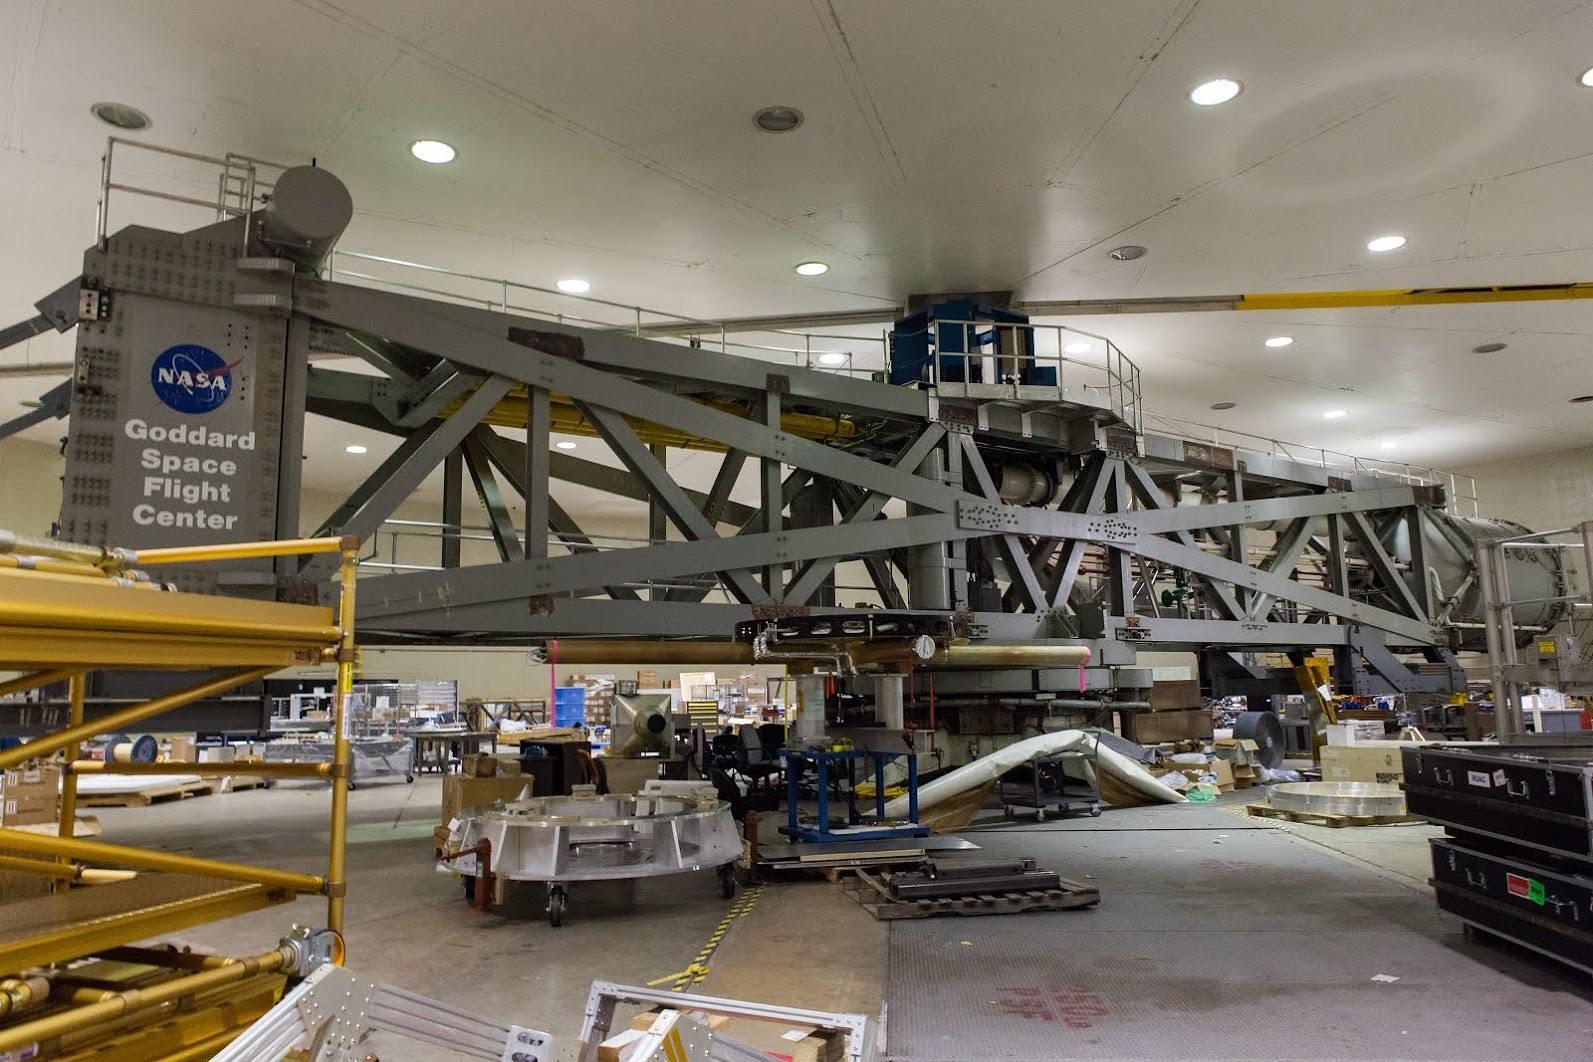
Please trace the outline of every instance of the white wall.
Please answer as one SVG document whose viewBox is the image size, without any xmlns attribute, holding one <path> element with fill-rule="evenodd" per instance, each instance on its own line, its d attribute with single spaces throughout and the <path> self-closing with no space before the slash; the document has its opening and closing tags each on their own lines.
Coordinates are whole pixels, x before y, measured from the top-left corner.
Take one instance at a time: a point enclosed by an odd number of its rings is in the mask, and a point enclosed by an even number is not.
<svg viewBox="0 0 1593 1062">
<path fill-rule="evenodd" d="M 1514 520 L 1534 530 L 1545 530 L 1570 526 L 1593 518 L 1593 446 L 1578 449 L 1478 465 L 1458 470 L 1475 478 L 1482 515 Z"/>
</svg>

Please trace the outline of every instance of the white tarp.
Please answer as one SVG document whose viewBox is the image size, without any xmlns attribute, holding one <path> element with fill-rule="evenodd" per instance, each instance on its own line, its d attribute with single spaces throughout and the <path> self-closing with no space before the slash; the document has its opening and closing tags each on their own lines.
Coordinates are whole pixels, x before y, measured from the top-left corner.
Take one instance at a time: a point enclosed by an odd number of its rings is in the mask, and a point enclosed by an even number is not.
<svg viewBox="0 0 1593 1062">
<path fill-rule="evenodd" d="M 1159 802 L 1174 803 L 1187 802 L 1185 797 L 1152 776 L 1137 763 L 1104 745 L 1099 746 L 1092 735 L 1078 729 L 1069 729 L 1030 738 L 1005 747 L 961 767 L 922 786 L 919 792 L 918 803 L 920 811 L 993 780 L 1010 770 L 1038 756 L 1049 755 L 1076 749 L 1090 754 L 1100 770 L 1148 797 Z M 896 798 L 886 804 L 885 818 L 900 818 L 908 814 L 908 801 L 905 796 Z"/>
</svg>

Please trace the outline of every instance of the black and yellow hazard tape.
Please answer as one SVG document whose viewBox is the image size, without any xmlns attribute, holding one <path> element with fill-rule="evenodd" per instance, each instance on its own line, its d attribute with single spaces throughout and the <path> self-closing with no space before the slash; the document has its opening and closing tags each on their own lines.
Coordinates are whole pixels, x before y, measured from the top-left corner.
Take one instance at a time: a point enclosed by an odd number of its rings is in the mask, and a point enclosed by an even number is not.
<svg viewBox="0 0 1593 1062">
<path fill-rule="evenodd" d="M 647 982 L 648 986 L 653 987 L 671 983 L 671 991 L 680 992 L 701 983 L 710 971 L 709 960 L 716 951 L 728 931 L 737 919 L 744 917 L 751 911 L 766 886 L 758 885 L 746 889 L 726 913 L 688 966 L 684 969 Z"/>
</svg>

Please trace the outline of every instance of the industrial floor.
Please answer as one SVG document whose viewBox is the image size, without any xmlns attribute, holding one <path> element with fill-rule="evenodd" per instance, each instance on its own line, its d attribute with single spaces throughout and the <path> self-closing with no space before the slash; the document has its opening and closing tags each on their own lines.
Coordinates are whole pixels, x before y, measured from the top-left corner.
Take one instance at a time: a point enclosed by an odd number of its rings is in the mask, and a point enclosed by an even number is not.
<svg viewBox="0 0 1593 1062">
<path fill-rule="evenodd" d="M 822 1009 L 876 1012 L 887 1003 L 887 1058 L 925 1062 L 1063 1059 L 1549 1059 L 1589 1057 L 1593 1033 L 1593 992 L 1587 980 L 1520 950 L 1465 940 L 1457 921 L 1438 912 L 1425 885 L 1426 839 L 1438 831 L 1424 825 L 1331 830 L 1243 817 L 1242 792 L 1218 804 L 1108 810 L 1099 818 L 1010 822 L 990 810 L 964 834 L 983 849 L 963 858 L 1029 857 L 1102 890 L 1101 906 L 1078 911 L 876 924 L 836 887 L 822 882 L 771 885 L 730 925 L 695 991 Z M 588 985 L 595 978 L 638 984 L 685 970 L 729 909 L 710 874 L 572 891 L 568 923 L 556 931 L 544 921 L 541 892 L 531 889 L 505 913 L 481 917 L 468 908 L 457 880 L 433 870 L 429 858 L 440 787 L 434 777 L 413 784 L 369 784 L 352 794 L 347 932 L 351 967 L 357 972 L 562 1037 L 571 1058 Z M 326 841 L 325 790 L 285 786 L 134 809 L 98 809 L 107 840 L 318 871 Z M 320 922 L 321 905 L 304 901 L 185 932 L 181 940 L 233 952 L 268 948 L 291 921 Z M 382 1044 L 385 1062 L 445 1056 Z"/>
</svg>

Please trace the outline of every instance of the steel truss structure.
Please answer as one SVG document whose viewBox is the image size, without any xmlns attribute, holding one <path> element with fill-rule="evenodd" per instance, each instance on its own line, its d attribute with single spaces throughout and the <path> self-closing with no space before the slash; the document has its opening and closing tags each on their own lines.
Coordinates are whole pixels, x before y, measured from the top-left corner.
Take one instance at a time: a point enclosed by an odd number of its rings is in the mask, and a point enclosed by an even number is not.
<svg viewBox="0 0 1593 1062">
<path fill-rule="evenodd" d="M 955 615 L 975 640 L 1069 639 L 1092 645 L 1091 686 L 1111 687 L 1107 668 L 1133 663 L 1138 648 L 1225 649 L 1226 666 L 1256 675 L 1247 652 L 1328 648 L 1341 655 L 1341 683 L 1357 689 L 1438 690 L 1462 681 L 1450 653 L 1475 591 L 1475 575 L 1437 585 L 1428 551 L 1435 542 L 1469 559 L 1473 541 L 1455 528 L 1442 486 L 1427 477 L 1321 465 L 1143 431 L 1137 368 L 1123 356 L 1091 368 L 1057 356 L 1055 386 L 1040 389 L 1001 375 L 893 386 L 877 375 L 776 364 L 726 353 L 725 325 L 686 324 L 584 328 L 508 308 L 508 282 L 495 309 L 323 279 L 315 272 L 325 260 L 282 251 L 236 193 L 222 199 L 216 224 L 183 236 L 130 227 L 103 238 L 87 257 L 84 277 L 44 301 L 17 335 L 70 326 L 60 309 L 81 286 L 78 317 L 98 330 L 130 313 L 149 335 L 166 335 L 194 303 L 223 310 L 260 336 L 260 364 L 280 365 L 280 438 L 271 444 L 277 536 L 298 536 L 304 412 L 393 435 L 397 447 L 315 532 L 372 539 L 438 467 L 445 480 L 435 569 L 361 577 L 361 640 L 394 643 L 516 643 L 582 635 L 724 639 L 739 621 L 802 610 L 843 614 L 873 607 Z M 548 491 L 555 479 L 646 506 L 647 540 L 615 549 L 585 531 Z M 29 419 L 81 413 L 103 352 L 80 339 L 76 385 L 58 387 Z M 722 455 L 710 489 L 694 490 L 675 479 L 668 452 L 679 447 Z M 465 494 L 474 493 L 498 559 L 464 564 Z M 553 431 L 600 438 L 623 468 L 549 450 Z M 327 561 L 276 562 L 279 596 L 330 575 Z M 865 600 L 836 580 L 837 566 L 853 561 L 868 582 Z M 254 169 L 229 156 L 221 188 L 240 182 L 252 188 Z M 756 505 L 731 498 L 747 468 L 758 482 Z M 360 358 L 362 373 L 311 363 L 327 357 Z M 1002 351 L 1033 349 L 1022 337 L 996 337 Z M 158 257 L 166 273 L 144 275 L 140 263 Z M 1402 663 L 1395 652 L 1421 654 L 1425 667 Z"/>
</svg>

